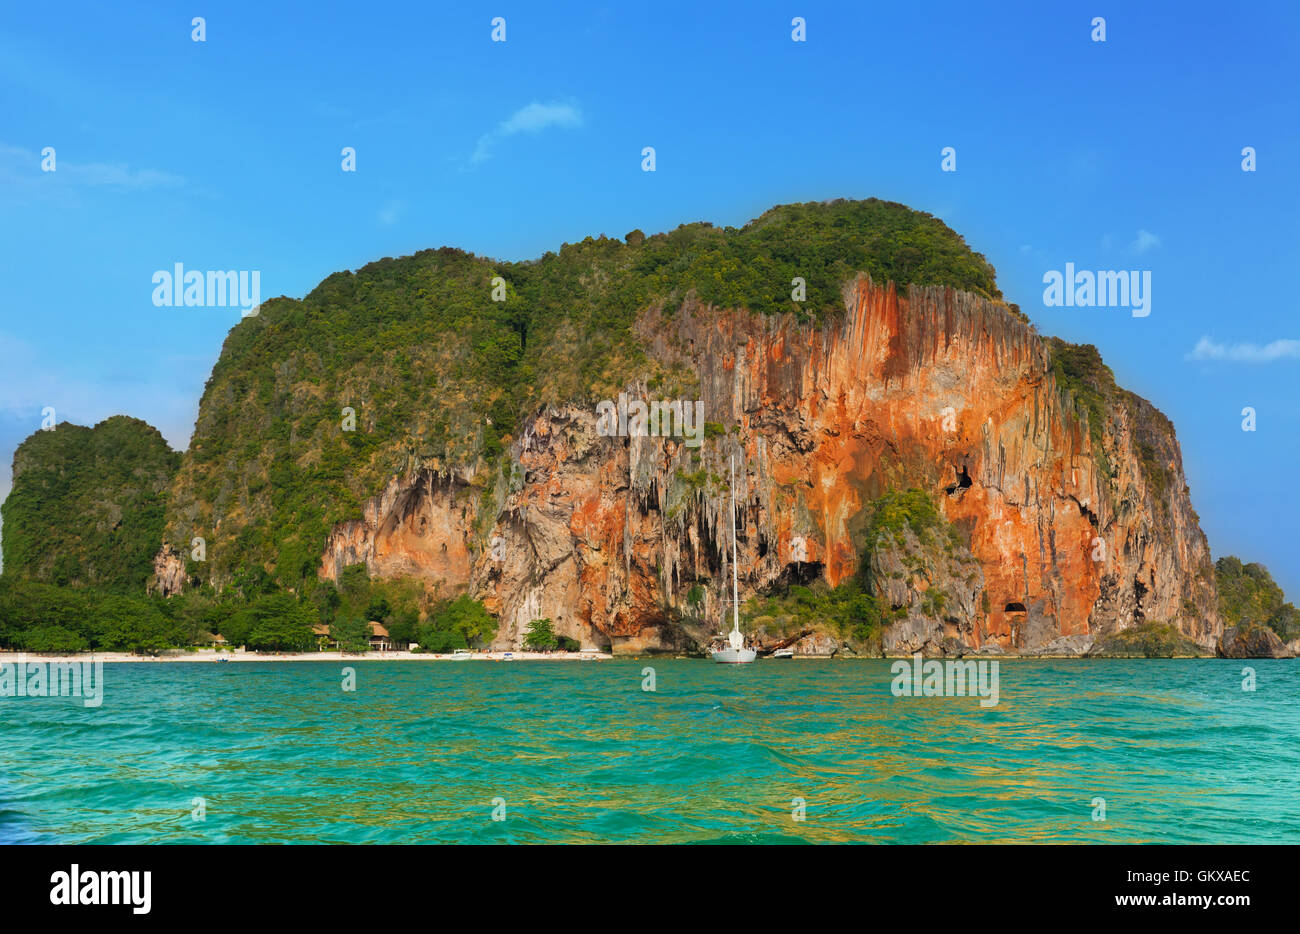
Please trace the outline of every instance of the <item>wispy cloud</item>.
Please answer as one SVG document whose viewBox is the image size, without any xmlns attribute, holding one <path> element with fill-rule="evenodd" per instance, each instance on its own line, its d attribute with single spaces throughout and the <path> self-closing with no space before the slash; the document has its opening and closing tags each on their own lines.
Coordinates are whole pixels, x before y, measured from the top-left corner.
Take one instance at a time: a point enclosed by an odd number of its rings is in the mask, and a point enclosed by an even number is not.
<svg viewBox="0 0 1300 934">
<path fill-rule="evenodd" d="M 1134 238 L 1122 247 L 1129 254 L 1139 255 L 1147 252 L 1162 245 L 1161 237 L 1145 229 L 1139 229 Z M 1104 233 L 1100 239 L 1099 244 L 1102 251 L 1109 251 L 1115 249 L 1117 245 L 1117 239 L 1112 233 Z"/>
<path fill-rule="evenodd" d="M 1224 344 L 1215 342 L 1203 336 L 1186 358 L 1190 360 L 1215 361 L 1226 361 L 1255 364 L 1268 363 L 1284 359 L 1300 359 L 1300 340 L 1286 339 L 1279 339 L 1263 345 L 1251 343 Z"/>
<path fill-rule="evenodd" d="M 195 372 L 209 372 L 217 354 L 216 347 L 211 355 L 164 355 L 158 358 L 156 368 L 148 372 L 132 372 L 113 375 L 85 371 L 82 367 L 43 353 L 40 348 L 23 339 L 0 330 L 0 358 L 15 364 L 0 370 L 0 419 L 22 420 L 32 432 L 39 427 L 44 406 L 54 407 L 58 422 L 66 420 L 89 426 L 111 415 L 125 413 L 151 421 L 178 450 L 188 444 L 197 408 L 199 382 L 191 376 Z M 193 390 L 178 389 L 185 378 L 193 382 Z"/>
<path fill-rule="evenodd" d="M 404 202 L 397 200 L 390 200 L 383 205 L 378 213 L 378 221 L 382 224 L 387 225 L 391 225 L 397 222 L 405 208 Z"/>
<path fill-rule="evenodd" d="M 1130 243 L 1129 248 L 1130 252 L 1141 254 L 1161 245 L 1161 240 L 1157 235 L 1144 229 L 1140 229 L 1137 233 L 1135 240 Z"/>
<path fill-rule="evenodd" d="M 503 140 L 522 133 L 535 134 L 549 128 L 573 129 L 583 125 L 583 116 L 578 106 L 566 103 L 543 103 L 535 101 L 518 110 L 494 129 L 480 137 L 469 162 L 478 164 L 490 157 L 495 147 Z"/>
<path fill-rule="evenodd" d="M 41 171 L 42 155 L 23 148 L 0 144 L 0 175 L 11 181 L 35 181 L 43 176 L 52 181 L 84 187 L 108 187 L 126 190 L 142 190 L 154 188 L 177 187 L 185 185 L 185 179 L 181 176 L 151 168 L 134 168 L 125 163 L 85 162 L 67 161 L 55 153 L 55 171 L 47 173 Z"/>
</svg>

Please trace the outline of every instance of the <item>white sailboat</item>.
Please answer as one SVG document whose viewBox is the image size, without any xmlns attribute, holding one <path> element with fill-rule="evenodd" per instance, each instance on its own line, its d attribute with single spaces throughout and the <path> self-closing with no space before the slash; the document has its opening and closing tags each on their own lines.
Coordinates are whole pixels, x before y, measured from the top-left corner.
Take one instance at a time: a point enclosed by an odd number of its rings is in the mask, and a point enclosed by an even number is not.
<svg viewBox="0 0 1300 934">
<path fill-rule="evenodd" d="M 741 664 L 755 661 L 757 654 L 755 650 L 744 647 L 744 638 L 739 629 L 738 612 L 737 541 L 735 521 L 734 470 L 734 456 L 731 460 L 731 516 L 733 588 L 733 627 L 728 636 L 729 648 L 712 652 L 712 658 L 714 662 L 729 664 Z"/>
</svg>

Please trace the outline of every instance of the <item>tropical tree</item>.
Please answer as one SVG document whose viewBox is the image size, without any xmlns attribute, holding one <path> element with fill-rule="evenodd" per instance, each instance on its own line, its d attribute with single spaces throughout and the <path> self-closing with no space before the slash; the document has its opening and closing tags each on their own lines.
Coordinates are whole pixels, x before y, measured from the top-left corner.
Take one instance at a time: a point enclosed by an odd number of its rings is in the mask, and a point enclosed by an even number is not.
<svg viewBox="0 0 1300 934">
<path fill-rule="evenodd" d="M 560 645 L 559 639 L 553 631 L 552 622 L 548 617 L 532 621 L 524 642 L 526 648 L 536 651 L 552 651 Z"/>
</svg>

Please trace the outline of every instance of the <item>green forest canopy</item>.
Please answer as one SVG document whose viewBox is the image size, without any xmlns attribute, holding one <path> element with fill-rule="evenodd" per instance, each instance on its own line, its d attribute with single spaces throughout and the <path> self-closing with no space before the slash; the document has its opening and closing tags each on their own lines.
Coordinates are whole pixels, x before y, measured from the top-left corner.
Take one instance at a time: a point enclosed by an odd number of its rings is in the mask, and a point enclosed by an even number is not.
<svg viewBox="0 0 1300 934">
<path fill-rule="evenodd" d="M 12 490 L 2 506 L 4 574 L 11 576 L 73 586 L 92 586 L 119 593 L 143 593 L 162 537 L 164 496 L 182 457 L 173 451 L 157 430 L 141 420 L 115 415 L 90 428 L 64 422 L 31 435 L 15 451 Z"/>
</svg>

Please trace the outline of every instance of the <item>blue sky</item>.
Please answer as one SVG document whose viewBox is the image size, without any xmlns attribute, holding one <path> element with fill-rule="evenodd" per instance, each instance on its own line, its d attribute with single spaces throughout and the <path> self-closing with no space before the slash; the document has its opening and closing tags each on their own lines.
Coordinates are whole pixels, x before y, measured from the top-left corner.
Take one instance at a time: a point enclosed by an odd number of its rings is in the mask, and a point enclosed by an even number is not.
<svg viewBox="0 0 1300 934">
<path fill-rule="evenodd" d="M 875 195 L 940 215 L 996 266 L 1002 288 L 1045 333 L 1097 345 L 1123 385 L 1150 399 L 1176 423 L 1195 504 L 1214 550 L 1266 563 L 1293 598 L 1300 594 L 1300 564 L 1290 531 L 1300 527 L 1300 500 L 1287 485 L 1297 469 L 1299 344 L 1295 321 L 1300 149 L 1295 92 L 1300 85 L 1300 7 L 1292 3 L 1012 3 L 796 3 L 696 4 L 390 4 L 266 3 L 9 5 L 0 42 L 0 496 L 7 492 L 13 447 L 39 425 L 41 407 L 84 425 L 121 411 L 149 420 L 178 447 L 186 445 L 204 382 L 238 310 L 153 306 L 155 269 L 260 269 L 262 296 L 303 295 L 330 272 L 445 243 L 503 259 L 529 258 L 590 234 L 664 230 L 694 219 L 738 226 L 775 203 Z M 1042 275 L 1071 262 L 1082 268 L 1151 270 L 1152 314 L 1137 319 L 1121 308 L 1044 308 Z M 640 171 L 642 146 L 657 148 L 657 172 Z M 1242 147 L 1257 149 L 1258 172 L 1241 172 Z M 792 17 L 807 19 L 807 42 L 790 41 Z M 957 149 L 957 172 L 940 171 L 942 147 Z M 356 148 L 357 172 L 340 171 L 342 147 Z M 492 17 L 506 18 L 506 43 L 490 41 Z M 1093 16 L 1106 17 L 1106 43 L 1091 42 Z M 40 151 L 55 147 L 57 171 L 40 172 Z M 206 17 L 206 42 L 191 41 L 193 15 Z M 1257 431 L 1241 431 L 1243 406 L 1256 408 Z"/>
</svg>

